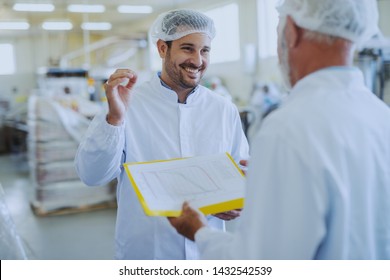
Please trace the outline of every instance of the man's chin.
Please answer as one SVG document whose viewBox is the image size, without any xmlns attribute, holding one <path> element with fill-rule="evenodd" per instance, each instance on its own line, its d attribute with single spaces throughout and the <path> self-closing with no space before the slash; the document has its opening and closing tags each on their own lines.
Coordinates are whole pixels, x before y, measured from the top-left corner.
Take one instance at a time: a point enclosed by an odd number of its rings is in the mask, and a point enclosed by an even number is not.
<svg viewBox="0 0 390 280">
<path fill-rule="evenodd" d="M 193 88 L 197 86 L 197 84 L 198 86 L 200 82 L 200 78 L 199 77 L 195 79 L 187 78 L 185 81 L 185 85 L 190 88 Z"/>
<path fill-rule="evenodd" d="M 200 80 L 202 76 L 201 73 L 190 73 L 186 72 L 186 76 L 185 77 L 188 82 L 194 81 L 198 81 Z"/>
</svg>

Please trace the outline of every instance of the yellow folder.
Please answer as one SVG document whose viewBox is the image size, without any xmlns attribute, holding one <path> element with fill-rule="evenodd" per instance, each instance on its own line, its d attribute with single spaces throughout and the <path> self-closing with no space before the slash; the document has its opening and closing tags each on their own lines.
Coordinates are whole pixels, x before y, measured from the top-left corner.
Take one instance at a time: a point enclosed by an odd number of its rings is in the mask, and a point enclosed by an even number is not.
<svg viewBox="0 0 390 280">
<path fill-rule="evenodd" d="M 146 214 L 150 216 L 169 216 L 173 217 L 181 215 L 181 208 L 184 201 L 189 202 L 191 206 L 197 208 L 204 214 L 214 214 L 236 209 L 240 209 L 244 207 L 245 184 L 245 176 L 233 159 L 229 153 L 223 153 L 212 155 L 143 162 L 125 163 L 124 166 L 129 179 Z"/>
</svg>

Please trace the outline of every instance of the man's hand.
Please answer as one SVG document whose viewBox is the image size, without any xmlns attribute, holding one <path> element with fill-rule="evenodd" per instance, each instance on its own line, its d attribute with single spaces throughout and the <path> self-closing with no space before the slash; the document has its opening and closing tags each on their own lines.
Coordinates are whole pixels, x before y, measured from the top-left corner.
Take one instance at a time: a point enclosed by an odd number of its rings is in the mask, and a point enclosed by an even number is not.
<svg viewBox="0 0 390 280">
<path fill-rule="evenodd" d="M 223 220 L 228 221 L 232 220 L 240 216 L 241 214 L 241 210 L 243 209 L 236 209 L 234 210 L 228 211 L 220 213 L 214 214 L 213 216 L 217 217 Z"/>
<path fill-rule="evenodd" d="M 172 226 L 176 229 L 178 233 L 191 240 L 194 241 L 194 237 L 197 231 L 202 227 L 207 226 L 207 222 L 203 214 L 191 208 L 186 201 L 183 205 L 182 212 L 181 216 L 177 217 L 169 217 L 168 219 Z"/>
<path fill-rule="evenodd" d="M 109 109 L 107 116 L 107 122 L 113 125 L 120 125 L 124 120 L 130 99 L 130 91 L 134 86 L 137 80 L 137 74 L 131 70 L 127 69 L 118 69 L 112 74 L 104 85 L 106 93 Z M 123 83 L 127 83 L 124 86 Z"/>
<path fill-rule="evenodd" d="M 228 221 L 232 220 L 239 217 L 241 214 L 241 210 L 243 209 L 236 209 L 234 210 L 228 211 L 220 213 L 214 214 L 213 216 L 217 217 L 223 220 Z M 242 167 L 241 170 L 246 176 L 246 168 L 248 164 L 248 161 L 246 160 L 240 160 L 239 164 Z"/>
<path fill-rule="evenodd" d="M 240 160 L 240 161 L 239 163 L 242 168 L 241 169 L 241 170 L 246 176 L 246 172 L 248 164 L 248 160 Z"/>
</svg>

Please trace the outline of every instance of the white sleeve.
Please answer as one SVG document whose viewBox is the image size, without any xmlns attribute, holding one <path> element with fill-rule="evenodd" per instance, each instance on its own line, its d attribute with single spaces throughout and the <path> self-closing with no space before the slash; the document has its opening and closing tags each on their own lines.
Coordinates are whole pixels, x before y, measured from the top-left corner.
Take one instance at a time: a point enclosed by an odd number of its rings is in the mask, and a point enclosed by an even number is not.
<svg viewBox="0 0 390 280">
<path fill-rule="evenodd" d="M 248 160 L 249 158 L 249 146 L 247 138 L 244 133 L 242 126 L 241 119 L 237 108 L 235 107 L 234 113 L 235 113 L 234 117 L 234 121 L 233 128 L 234 126 L 233 139 L 231 153 L 231 154 L 233 158 L 237 163 L 241 160 Z"/>
<path fill-rule="evenodd" d="M 201 257 L 207 259 L 310 259 L 315 258 L 317 250 L 325 236 L 328 199 L 326 192 L 318 181 L 318 177 L 307 163 L 300 155 L 305 152 L 304 148 L 289 144 L 290 138 L 272 135 L 258 135 L 248 169 L 248 175 L 247 190 L 243 212 L 235 231 L 232 235 L 225 235 L 220 232 L 214 233 L 209 229 L 200 229 L 195 237 L 201 253 Z"/>
<path fill-rule="evenodd" d="M 228 246 L 231 245 L 233 240 L 235 236 L 231 232 L 226 232 L 208 227 L 202 227 L 195 235 L 195 240 L 201 254 L 201 259 L 211 260 L 230 259 L 237 259 L 238 255 L 234 254 L 230 254 L 232 248 Z"/>
<path fill-rule="evenodd" d="M 117 126 L 113 126 L 107 123 L 106 118 L 106 114 L 100 114 L 93 119 L 83 139 L 80 144 L 75 157 L 75 164 L 76 170 L 80 178 L 85 184 L 93 186 L 107 183 L 119 175 L 123 156 L 125 143 L 124 130 L 125 125 Z"/>
</svg>

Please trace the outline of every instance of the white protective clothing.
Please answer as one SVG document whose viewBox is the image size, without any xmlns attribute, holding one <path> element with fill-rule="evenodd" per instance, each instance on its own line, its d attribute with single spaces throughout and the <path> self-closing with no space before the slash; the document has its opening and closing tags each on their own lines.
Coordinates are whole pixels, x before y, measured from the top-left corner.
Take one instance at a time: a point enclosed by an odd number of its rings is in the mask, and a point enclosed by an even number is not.
<svg viewBox="0 0 390 280">
<path fill-rule="evenodd" d="M 141 206 L 122 166 L 123 162 L 139 162 L 205 155 L 225 152 L 229 152 L 236 161 L 248 158 L 248 144 L 243 132 L 238 111 L 234 104 L 219 96 L 202 86 L 198 86 L 193 93 L 188 96 L 186 104 L 180 104 L 176 93 L 162 85 L 157 73 L 150 82 L 143 83 L 133 91 L 131 101 L 125 122 L 122 126 L 112 126 L 105 121 L 105 114 L 97 117 L 93 120 L 78 150 L 75 161 L 77 170 L 80 177 L 87 185 L 99 185 L 118 178 L 117 193 L 118 208 L 116 230 L 116 259 L 198 259 L 198 251 L 194 243 L 178 234 L 165 217 L 151 217 L 145 215 Z M 224 222 L 211 215 L 208 219 L 210 226 L 224 230 Z"/>
<path fill-rule="evenodd" d="M 247 192 L 245 205 L 240 222 L 234 234 L 225 234 L 206 228 L 201 229 L 194 235 L 203 259 L 390 259 L 390 109 L 365 87 L 362 73 L 355 67 L 331 67 L 312 73 L 299 81 L 281 107 L 266 118 L 255 140 L 248 168 Z"/>
</svg>

